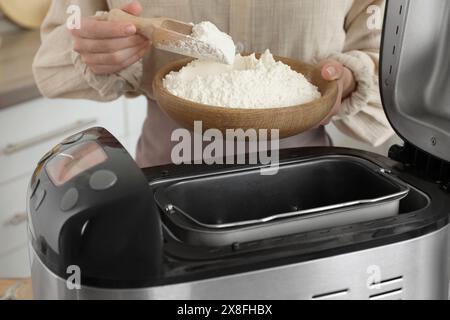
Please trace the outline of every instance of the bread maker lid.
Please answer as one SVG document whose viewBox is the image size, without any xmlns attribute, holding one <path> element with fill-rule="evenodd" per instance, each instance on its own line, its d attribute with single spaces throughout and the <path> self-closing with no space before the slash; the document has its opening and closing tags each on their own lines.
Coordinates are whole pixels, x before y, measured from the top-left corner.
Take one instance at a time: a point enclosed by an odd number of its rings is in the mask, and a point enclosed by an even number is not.
<svg viewBox="0 0 450 320">
<path fill-rule="evenodd" d="M 386 10 L 381 53 L 380 78 L 380 86 L 383 106 L 389 120 L 394 129 L 405 141 L 442 160 L 450 163 L 450 9 L 450 0 L 388 0 Z"/>
</svg>

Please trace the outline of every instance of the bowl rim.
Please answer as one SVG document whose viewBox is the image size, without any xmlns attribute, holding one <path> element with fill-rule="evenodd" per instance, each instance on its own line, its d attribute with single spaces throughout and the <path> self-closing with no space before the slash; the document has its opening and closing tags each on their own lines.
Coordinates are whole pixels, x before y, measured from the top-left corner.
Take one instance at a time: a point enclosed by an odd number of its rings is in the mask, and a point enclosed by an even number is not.
<svg viewBox="0 0 450 320">
<path fill-rule="evenodd" d="M 244 113 L 274 112 L 282 110 L 287 111 L 302 108 L 310 107 L 322 100 L 328 99 L 330 96 L 337 95 L 338 89 L 338 85 L 337 80 L 329 81 L 331 89 L 329 90 L 318 99 L 316 99 L 307 103 L 284 107 L 258 108 L 247 108 L 227 107 L 211 105 L 200 103 L 176 96 L 169 91 L 164 87 L 163 80 L 167 74 L 173 71 L 174 67 L 180 65 L 179 70 L 196 59 L 194 58 L 182 58 L 169 63 L 158 70 L 154 77 L 152 85 L 153 95 L 157 101 L 156 91 L 160 93 L 160 94 L 169 96 L 181 103 L 195 104 L 197 107 L 210 110 L 212 109 L 216 112 L 223 112 L 230 111 Z M 285 60 L 282 62 L 290 66 L 289 62 L 302 65 L 312 70 L 313 71 L 318 69 L 310 64 L 290 58 L 273 55 L 276 61 Z M 253 54 L 253 53 L 241 53 L 241 55 L 247 56 Z M 254 53 L 257 58 L 261 57 L 261 53 Z"/>
</svg>

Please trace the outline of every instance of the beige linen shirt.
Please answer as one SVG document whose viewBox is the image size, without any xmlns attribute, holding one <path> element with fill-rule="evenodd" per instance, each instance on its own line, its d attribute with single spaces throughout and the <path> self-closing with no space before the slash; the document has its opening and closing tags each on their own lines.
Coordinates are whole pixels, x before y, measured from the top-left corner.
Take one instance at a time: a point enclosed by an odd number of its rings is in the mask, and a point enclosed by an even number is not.
<svg viewBox="0 0 450 320">
<path fill-rule="evenodd" d="M 381 30 L 368 27 L 367 23 L 372 13 L 368 8 L 372 5 L 378 6 L 384 13 L 384 0 L 141 0 L 144 17 L 165 16 L 188 22 L 210 21 L 232 36 L 241 51 L 261 52 L 268 48 L 275 54 L 314 63 L 326 58 L 335 58 L 353 71 L 357 84 L 357 90 L 344 101 L 339 113 L 332 121 L 343 132 L 360 140 L 376 146 L 386 141 L 393 133 L 382 109 L 378 84 L 378 70 Z M 119 7 L 129 1 L 123 0 L 54 0 L 42 27 L 42 45 L 35 59 L 33 67 L 38 87 L 44 95 L 49 97 L 80 98 L 104 101 L 111 101 L 125 94 L 137 95 L 144 94 L 151 98 L 151 82 L 156 71 L 164 64 L 179 57 L 153 48 L 141 61 L 116 74 L 105 76 L 95 76 L 81 60 L 79 55 L 72 50 L 72 39 L 65 25 L 68 15 L 66 11 L 70 4 L 80 5 L 82 16 L 92 16 L 97 12 Z"/>
</svg>

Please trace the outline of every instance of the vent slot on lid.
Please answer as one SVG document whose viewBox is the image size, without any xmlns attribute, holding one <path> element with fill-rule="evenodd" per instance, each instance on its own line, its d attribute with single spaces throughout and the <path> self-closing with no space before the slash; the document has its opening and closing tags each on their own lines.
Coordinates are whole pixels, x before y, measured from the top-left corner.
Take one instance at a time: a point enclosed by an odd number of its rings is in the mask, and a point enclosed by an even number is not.
<svg viewBox="0 0 450 320">
<path fill-rule="evenodd" d="M 385 80 L 385 85 L 388 86 L 390 85 L 390 81 L 389 81 L 394 72 L 394 67 L 397 63 L 396 55 L 397 49 L 398 37 L 392 46 L 392 62 L 390 63 L 389 70 L 389 74 L 387 78 Z M 402 3 L 399 8 L 399 17 L 403 17 L 404 8 Z M 395 31 L 395 35 L 399 37 L 401 25 L 397 25 Z"/>
</svg>

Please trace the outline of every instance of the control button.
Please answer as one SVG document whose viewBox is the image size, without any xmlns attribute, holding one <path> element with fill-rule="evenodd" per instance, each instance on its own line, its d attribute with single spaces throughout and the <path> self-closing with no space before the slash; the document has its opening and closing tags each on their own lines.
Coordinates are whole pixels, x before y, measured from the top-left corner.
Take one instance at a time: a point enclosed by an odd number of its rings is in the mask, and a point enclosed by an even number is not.
<svg viewBox="0 0 450 320">
<path fill-rule="evenodd" d="M 68 211 L 75 207 L 78 201 L 79 195 L 79 193 L 77 189 L 74 188 L 70 188 L 64 195 L 61 201 L 60 206 L 60 207 L 62 211 Z"/>
<path fill-rule="evenodd" d="M 32 186 L 31 187 L 31 193 L 30 198 L 34 196 L 38 187 L 40 183 L 40 181 L 41 180 L 37 179 L 36 180 Z"/>
<path fill-rule="evenodd" d="M 83 133 L 79 133 L 74 135 L 73 135 L 65 139 L 60 143 L 63 145 L 65 145 L 74 143 L 78 141 L 82 138 L 84 134 Z"/>
<path fill-rule="evenodd" d="M 35 201 L 34 206 L 35 211 L 37 211 L 41 205 L 46 195 L 46 192 L 47 191 L 43 190 L 38 193 Z"/>
<path fill-rule="evenodd" d="M 106 190 L 114 186 L 116 183 L 118 179 L 116 175 L 112 172 L 107 170 L 100 170 L 92 174 L 92 175 L 89 182 L 92 189 L 99 191 Z"/>
</svg>

